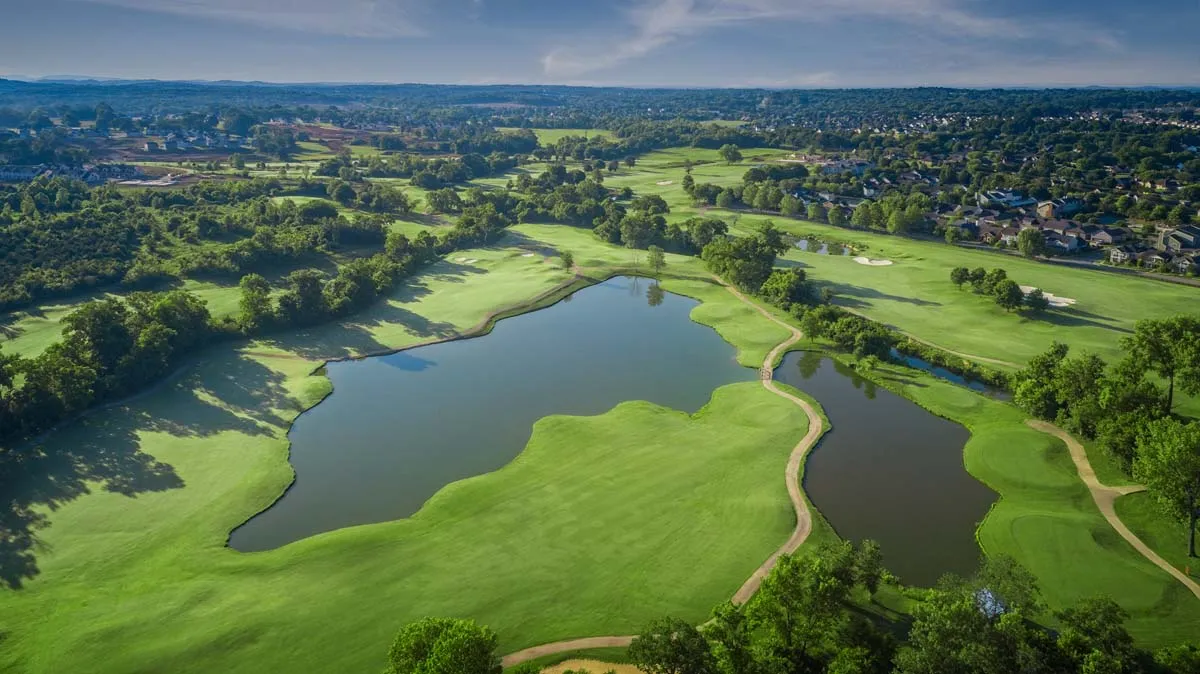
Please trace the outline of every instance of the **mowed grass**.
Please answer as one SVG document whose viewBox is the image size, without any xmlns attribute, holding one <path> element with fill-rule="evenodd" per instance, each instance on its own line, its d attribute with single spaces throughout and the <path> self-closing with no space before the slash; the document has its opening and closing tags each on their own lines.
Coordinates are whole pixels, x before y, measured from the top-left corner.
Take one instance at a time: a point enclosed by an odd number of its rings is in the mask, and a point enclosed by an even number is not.
<svg viewBox="0 0 1200 674">
<path fill-rule="evenodd" d="M 330 532 L 266 553 L 241 554 L 224 547 L 227 532 L 276 498 L 291 480 L 285 432 L 294 416 L 329 392 L 328 379 L 310 374 L 322 359 L 425 341 L 474 326 L 489 312 L 537 296 L 570 277 L 550 259 L 509 247 L 463 251 L 474 263 L 441 262 L 391 299 L 353 320 L 267 343 L 215 348 L 179 379 L 153 393 L 68 426 L 48 438 L 49 448 L 78 456 L 78 471 L 43 485 L 50 491 L 88 482 L 92 493 L 63 501 L 39 535 L 38 574 L 23 590 L 0 595 L 0 631 L 7 633 L 0 670 L 25 672 L 92 671 L 364 671 L 380 669 L 391 635 L 402 622 L 427 615 L 471 616 L 499 630 L 505 651 L 556 639 L 635 630 L 652 618 L 667 613 L 698 621 L 734 591 L 788 533 L 795 522 L 780 473 L 792 446 L 806 431 L 803 413 L 754 382 L 719 388 L 709 405 L 694 416 L 634 401 L 594 418 L 551 417 L 538 422 L 526 452 L 503 470 L 448 486 L 411 519 Z M 106 474 L 82 471 L 103 458 Z"/>
<path fill-rule="evenodd" d="M 1102 517 L 1077 474 L 1063 442 L 1024 426 L 1025 415 L 1015 408 L 913 370 L 885 365 L 875 375 L 885 384 L 939 415 L 965 425 L 972 433 L 964 452 L 966 470 L 1001 495 L 976 532 L 981 548 L 987 555 L 1006 554 L 1014 557 L 1034 574 L 1050 609 L 1061 609 L 1087 597 L 1109 595 L 1130 613 L 1129 630 L 1146 646 L 1172 645 L 1194 637 L 1200 625 L 1200 603 L 1174 579 L 1150 563 L 1123 540 Z"/>
<path fill-rule="evenodd" d="M 1200 582 L 1200 559 L 1188 557 L 1188 534 L 1186 522 L 1178 521 L 1165 514 L 1160 505 L 1146 492 L 1139 492 L 1118 498 L 1115 504 L 1117 514 L 1130 530 L 1153 549 L 1169 563 L 1181 571 L 1190 572 L 1192 578 Z"/>
<path fill-rule="evenodd" d="M 591 138 L 600 137 L 612 137 L 612 132 L 604 129 L 588 128 L 556 129 L 535 128 L 531 129 L 537 137 L 540 145 L 545 146 L 555 145 L 561 138 L 572 136 L 579 136 Z M 521 130 L 515 127 L 498 127 L 496 130 L 509 133 Z"/>
<path fill-rule="evenodd" d="M 106 292 L 93 292 L 76 296 L 68 300 L 52 301 L 27 310 L 19 310 L 0 317 L 0 351 L 30 357 L 38 355 L 53 343 L 60 341 L 63 318 L 89 301 L 125 293 Z M 234 315 L 239 311 L 240 291 L 236 283 L 221 283 L 188 279 L 179 284 L 179 288 L 193 293 L 206 302 L 210 312 L 217 319 Z"/>
</svg>

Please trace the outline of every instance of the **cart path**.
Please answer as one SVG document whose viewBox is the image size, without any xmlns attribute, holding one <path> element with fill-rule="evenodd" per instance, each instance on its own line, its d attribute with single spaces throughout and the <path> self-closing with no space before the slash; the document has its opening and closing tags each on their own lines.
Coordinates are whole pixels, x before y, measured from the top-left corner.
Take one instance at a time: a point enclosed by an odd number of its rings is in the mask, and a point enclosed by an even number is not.
<svg viewBox="0 0 1200 674">
<path fill-rule="evenodd" d="M 1050 423 L 1038 420 L 1027 420 L 1027 425 L 1036 430 L 1053 436 L 1063 441 L 1067 446 L 1080 478 L 1088 488 L 1100 512 L 1114 530 L 1145 558 L 1174 577 L 1200 599 L 1200 585 L 1162 558 L 1145 544 L 1120 520 L 1115 511 L 1115 500 L 1124 495 L 1144 491 L 1145 487 L 1137 485 L 1115 487 L 1103 485 L 1097 477 L 1084 448 L 1077 440 L 1065 431 Z"/>
<path fill-rule="evenodd" d="M 782 555 L 791 554 L 805 542 L 812 530 L 812 514 L 803 495 L 799 480 L 799 471 L 807 454 L 824 432 L 824 419 L 810 403 L 779 388 L 773 380 L 773 372 L 776 361 L 804 337 L 801 331 L 781 320 L 734 288 L 721 282 L 723 286 L 742 302 L 753 308 L 770 321 L 787 329 L 790 335 L 767 355 L 761 367 L 760 375 L 763 386 L 768 390 L 800 407 L 808 419 L 808 431 L 793 449 L 785 468 L 785 483 L 796 517 L 796 525 L 791 535 L 783 545 L 768 557 L 732 597 L 733 604 L 743 604 L 755 593 Z M 629 647 L 635 636 L 603 636 L 560 641 L 531 647 L 503 656 L 502 665 L 510 667 L 544 656 L 594 648 Z"/>
</svg>

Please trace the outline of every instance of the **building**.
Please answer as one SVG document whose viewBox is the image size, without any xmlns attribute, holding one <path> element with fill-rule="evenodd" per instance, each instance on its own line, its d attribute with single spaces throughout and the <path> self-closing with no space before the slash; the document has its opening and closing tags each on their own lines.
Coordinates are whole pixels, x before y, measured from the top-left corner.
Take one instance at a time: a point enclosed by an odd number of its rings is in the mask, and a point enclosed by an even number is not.
<svg viewBox="0 0 1200 674">
<path fill-rule="evenodd" d="M 1047 219 L 1063 219 L 1068 218 L 1082 210 L 1084 204 L 1081 200 L 1073 198 L 1063 198 L 1039 202 L 1037 205 L 1037 212 L 1040 217 Z"/>
<path fill-rule="evenodd" d="M 1011 190 L 992 190 L 990 191 L 977 193 L 976 198 L 978 205 L 985 207 L 991 207 L 1009 209 L 1019 208 L 1036 205 L 1037 200 L 1023 196 L 1018 193 Z"/>
<path fill-rule="evenodd" d="M 151 153 L 160 151 L 160 147 L 158 143 L 154 141 L 146 141 L 143 146 L 145 152 Z"/>
<path fill-rule="evenodd" d="M 1200 250 L 1200 227 L 1190 225 L 1174 229 L 1163 230 L 1159 233 L 1158 250 L 1170 252 L 1178 252 Z"/>
</svg>

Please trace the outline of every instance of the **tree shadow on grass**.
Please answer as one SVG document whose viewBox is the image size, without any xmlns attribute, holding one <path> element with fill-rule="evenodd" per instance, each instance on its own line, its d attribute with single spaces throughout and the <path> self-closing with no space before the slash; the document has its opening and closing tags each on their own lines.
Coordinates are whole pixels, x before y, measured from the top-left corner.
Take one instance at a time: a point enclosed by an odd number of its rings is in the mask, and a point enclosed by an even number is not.
<svg viewBox="0 0 1200 674">
<path fill-rule="evenodd" d="M 1110 318 L 1076 308 L 1072 306 L 1065 307 L 1054 307 L 1031 319 L 1038 320 L 1065 327 L 1091 327 L 1114 331 L 1125 334 L 1132 334 L 1132 330 L 1113 323 Z"/>
<path fill-rule="evenodd" d="M 873 288 L 833 282 L 819 282 L 815 285 L 830 288 L 838 298 L 838 304 L 850 308 L 865 308 L 870 306 L 869 300 L 883 300 L 900 302 L 922 307 L 937 307 L 943 305 L 939 302 L 931 301 L 913 297 L 892 295 Z"/>
<path fill-rule="evenodd" d="M 95 412 L 33 441 L 0 448 L 0 584 L 15 590 L 39 574 L 37 557 L 48 550 L 37 533 L 51 524 L 47 514 L 82 496 L 100 490 L 129 497 L 181 488 L 185 483 L 170 465 L 142 451 L 142 433 L 163 433 L 180 438 L 201 438 L 232 430 L 250 436 L 279 436 L 286 424 L 277 411 L 297 407 L 299 403 L 287 395 L 282 375 L 245 356 L 233 355 L 193 366 L 187 377 L 162 385 L 128 401 Z"/>
</svg>

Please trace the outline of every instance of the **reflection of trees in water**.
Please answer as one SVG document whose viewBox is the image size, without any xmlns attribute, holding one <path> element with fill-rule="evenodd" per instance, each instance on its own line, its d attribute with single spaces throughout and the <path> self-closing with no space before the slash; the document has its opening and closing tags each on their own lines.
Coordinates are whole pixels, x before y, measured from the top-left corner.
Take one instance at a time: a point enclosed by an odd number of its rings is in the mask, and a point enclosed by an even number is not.
<svg viewBox="0 0 1200 674">
<path fill-rule="evenodd" d="M 811 351 L 805 351 L 797 361 L 797 369 L 804 380 L 810 379 L 816 375 L 825 359 L 829 360 L 838 374 L 848 378 L 855 389 L 861 390 L 868 400 L 874 400 L 877 396 L 877 385 L 870 380 L 862 377 L 852 368 L 835 359 L 827 357 L 819 352 Z"/>
<path fill-rule="evenodd" d="M 637 297 L 641 295 L 641 278 L 636 276 L 630 276 L 629 295 L 632 297 Z"/>
<path fill-rule="evenodd" d="M 798 369 L 802 378 L 806 380 L 811 379 L 818 372 L 823 357 L 819 352 L 809 351 L 805 351 L 797 362 Z"/>
<path fill-rule="evenodd" d="M 665 292 L 657 282 L 653 282 L 649 287 L 646 294 L 647 302 L 649 306 L 654 307 L 660 306 L 664 302 Z"/>
</svg>

